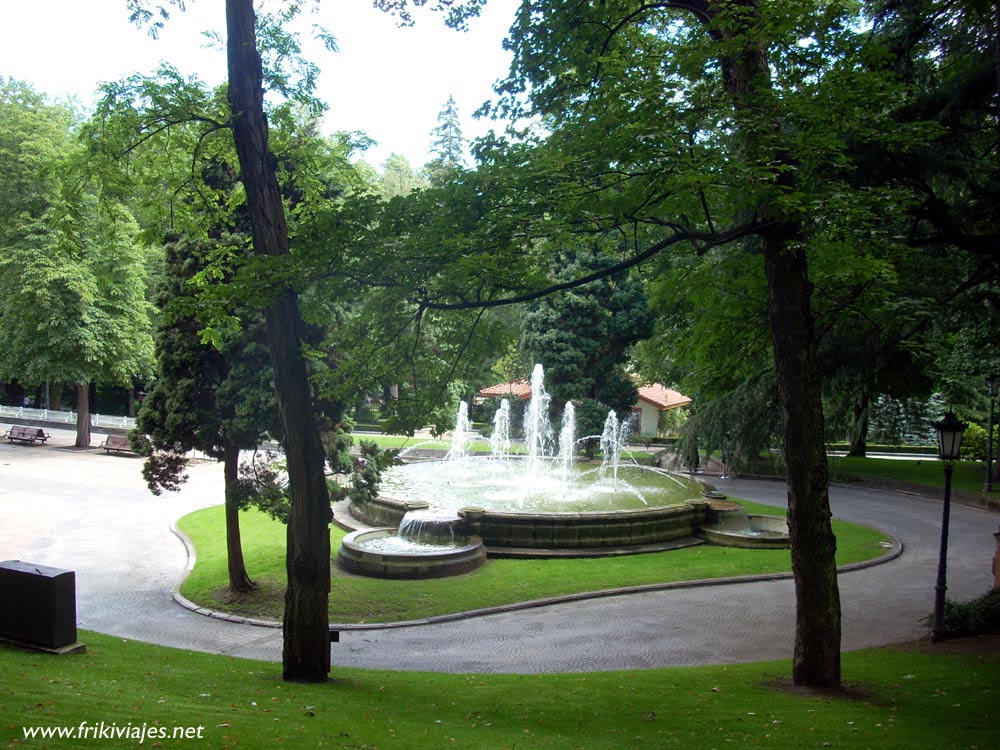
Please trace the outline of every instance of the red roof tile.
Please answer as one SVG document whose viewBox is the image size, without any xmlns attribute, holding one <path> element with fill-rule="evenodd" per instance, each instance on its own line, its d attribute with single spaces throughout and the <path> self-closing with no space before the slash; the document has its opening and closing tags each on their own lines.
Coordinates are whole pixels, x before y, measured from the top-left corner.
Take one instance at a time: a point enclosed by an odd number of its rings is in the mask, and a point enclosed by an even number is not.
<svg viewBox="0 0 1000 750">
<path fill-rule="evenodd" d="M 691 399 L 676 391 L 657 384 L 642 386 L 638 387 L 639 399 L 648 403 L 662 410 L 677 408 L 691 403 Z M 497 384 L 479 390 L 477 395 L 483 398 L 495 398 L 509 396 L 515 397 L 520 400 L 526 400 L 530 398 L 530 382 L 524 378 L 510 382 Z"/>
</svg>

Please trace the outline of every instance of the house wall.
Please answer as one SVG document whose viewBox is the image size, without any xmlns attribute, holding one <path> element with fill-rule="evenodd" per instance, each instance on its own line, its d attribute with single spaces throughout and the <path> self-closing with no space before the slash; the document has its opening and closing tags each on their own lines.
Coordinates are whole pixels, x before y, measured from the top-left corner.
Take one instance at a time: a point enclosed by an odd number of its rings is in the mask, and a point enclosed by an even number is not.
<svg viewBox="0 0 1000 750">
<path fill-rule="evenodd" d="M 640 418 L 640 423 L 639 436 L 644 437 L 656 437 L 658 434 L 659 410 L 655 407 L 641 400 L 633 411 L 638 411 Z"/>
</svg>

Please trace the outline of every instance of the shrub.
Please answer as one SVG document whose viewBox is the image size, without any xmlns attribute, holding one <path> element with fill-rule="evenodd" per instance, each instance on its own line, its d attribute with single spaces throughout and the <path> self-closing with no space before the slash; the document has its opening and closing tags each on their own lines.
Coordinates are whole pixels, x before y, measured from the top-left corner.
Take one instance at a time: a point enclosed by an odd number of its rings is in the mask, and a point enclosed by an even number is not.
<svg viewBox="0 0 1000 750">
<path fill-rule="evenodd" d="M 963 434 L 961 453 L 962 458 L 969 460 L 985 461 L 987 456 L 987 430 L 978 424 L 970 424 Z M 998 445 L 997 440 L 997 426 L 994 426 L 994 438 L 993 443 L 995 457 Z"/>
<path fill-rule="evenodd" d="M 978 598 L 969 602 L 961 603 L 946 600 L 944 612 L 944 624 L 946 633 L 950 637 L 960 637 L 985 634 L 1000 631 L 1000 588 L 995 588 Z M 929 624 L 932 620 L 932 616 L 928 616 L 924 622 Z"/>
</svg>

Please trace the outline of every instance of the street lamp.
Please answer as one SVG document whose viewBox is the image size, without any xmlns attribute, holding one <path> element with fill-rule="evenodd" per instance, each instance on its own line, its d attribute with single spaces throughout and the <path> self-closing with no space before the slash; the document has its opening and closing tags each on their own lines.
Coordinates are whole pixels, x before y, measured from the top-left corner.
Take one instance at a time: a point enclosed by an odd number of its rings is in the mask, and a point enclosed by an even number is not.
<svg viewBox="0 0 1000 750">
<path fill-rule="evenodd" d="M 941 421 L 933 425 L 938 434 L 940 459 L 944 462 L 944 471 L 945 481 L 941 536 L 932 626 L 932 641 L 937 642 L 945 638 L 944 610 L 945 600 L 947 551 L 953 462 L 959 458 L 962 437 L 967 425 L 958 421 L 952 412 L 947 412 Z"/>
<path fill-rule="evenodd" d="M 993 436 L 994 414 L 995 401 L 998 394 L 998 377 L 995 375 L 990 375 L 986 377 L 986 382 L 990 403 L 987 440 L 987 455 L 984 484 L 983 488 L 985 492 L 991 492 L 993 475 L 992 465 L 993 461 Z"/>
</svg>

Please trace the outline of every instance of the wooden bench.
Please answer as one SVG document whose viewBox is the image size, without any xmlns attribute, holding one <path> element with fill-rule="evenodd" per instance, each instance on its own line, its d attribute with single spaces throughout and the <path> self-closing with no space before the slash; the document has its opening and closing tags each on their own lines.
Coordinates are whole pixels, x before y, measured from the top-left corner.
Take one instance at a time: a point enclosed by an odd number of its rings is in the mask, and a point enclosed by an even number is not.
<svg viewBox="0 0 1000 750">
<path fill-rule="evenodd" d="M 37 442 L 45 443 L 51 436 L 41 428 L 18 425 L 13 425 L 4 437 L 12 443 L 16 441 L 27 444 L 33 444 Z"/>
<path fill-rule="evenodd" d="M 122 453 L 135 454 L 135 452 L 131 447 L 128 438 L 122 435 L 108 435 L 100 447 L 105 449 L 108 454 L 114 451 Z"/>
</svg>

